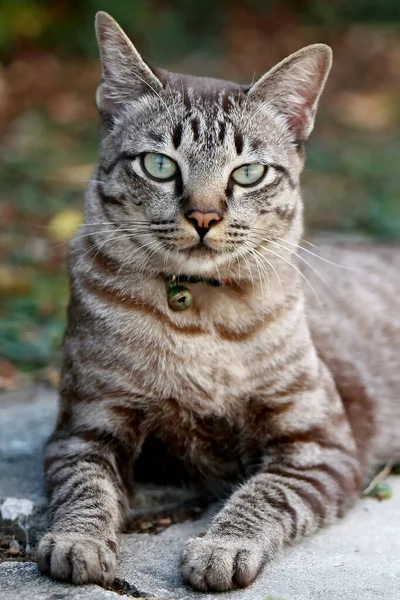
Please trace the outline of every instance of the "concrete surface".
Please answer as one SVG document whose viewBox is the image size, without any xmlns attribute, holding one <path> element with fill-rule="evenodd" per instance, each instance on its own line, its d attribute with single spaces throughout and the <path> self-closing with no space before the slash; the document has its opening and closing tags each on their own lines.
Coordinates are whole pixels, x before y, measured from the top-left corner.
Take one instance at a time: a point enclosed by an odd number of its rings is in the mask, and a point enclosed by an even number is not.
<svg viewBox="0 0 400 600">
<path fill-rule="evenodd" d="M 125 595 L 122 596 L 117 593 L 103 590 L 96 585 L 77 587 L 52 581 L 49 579 L 41 576 L 33 563 L 0 563 L 0 600 L 54 600 L 119 600 L 130 597 Z"/>
<path fill-rule="evenodd" d="M 400 600 L 400 477 L 390 479 L 394 493 L 392 499 L 381 502 L 371 498 L 361 500 L 355 509 L 342 521 L 291 549 L 265 568 L 259 578 L 250 588 L 225 594 L 198 594 L 181 585 L 178 567 L 179 556 L 184 540 L 206 528 L 210 513 L 197 521 L 174 525 L 158 535 L 132 534 L 120 536 L 121 553 L 117 585 L 118 591 L 104 591 L 96 586 L 75 587 L 53 582 L 37 573 L 35 565 L 31 563 L 0 563 L 0 600 L 15 600 L 25 598 L 32 600 L 55 600 L 118 599 L 124 591 L 127 597 L 145 597 L 160 600 L 208 600 L 218 598 L 240 600 Z M 41 445 L 53 426 L 56 408 L 55 395 L 49 392 L 42 392 L 37 396 L 27 391 L 24 395 L 0 397 L 0 501 L 12 497 L 31 500 L 34 506 L 28 525 L 35 532 L 35 522 L 42 517 L 44 499 L 41 489 Z M 163 498 L 163 491 L 141 491 L 142 509 L 154 500 L 159 503 Z M 172 499 L 167 493 L 167 504 Z"/>
</svg>

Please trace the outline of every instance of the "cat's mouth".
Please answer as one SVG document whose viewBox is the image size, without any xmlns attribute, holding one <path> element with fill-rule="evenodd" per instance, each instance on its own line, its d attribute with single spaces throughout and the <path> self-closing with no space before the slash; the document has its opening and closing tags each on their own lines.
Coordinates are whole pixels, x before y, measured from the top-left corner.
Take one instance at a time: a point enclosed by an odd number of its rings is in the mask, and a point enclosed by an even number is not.
<svg viewBox="0 0 400 600">
<path fill-rule="evenodd" d="M 218 251 L 205 244 L 201 242 L 187 248 L 184 248 L 180 249 L 180 252 L 184 252 L 192 256 L 204 256 L 218 253 Z"/>
</svg>

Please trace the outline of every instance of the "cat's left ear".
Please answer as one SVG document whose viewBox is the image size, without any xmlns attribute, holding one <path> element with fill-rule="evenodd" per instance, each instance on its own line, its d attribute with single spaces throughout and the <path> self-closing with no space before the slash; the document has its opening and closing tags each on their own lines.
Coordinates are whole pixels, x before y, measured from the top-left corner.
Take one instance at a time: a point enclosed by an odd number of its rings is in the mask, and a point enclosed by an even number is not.
<svg viewBox="0 0 400 600">
<path fill-rule="evenodd" d="M 102 78 L 96 94 L 96 101 L 100 112 L 113 117 L 127 101 L 137 98 L 146 93 L 159 93 L 163 86 L 159 79 L 142 58 L 130 40 L 115 20 L 105 12 L 97 12 L 95 24 L 102 68 Z"/>
<path fill-rule="evenodd" d="M 263 103 L 267 103 L 275 108 L 286 120 L 297 142 L 305 142 L 313 128 L 318 102 L 323 89 L 332 64 L 332 51 L 330 47 L 324 44 L 315 44 L 306 47 L 293 54 L 278 64 L 252 85 L 248 93 L 248 97 Z"/>
</svg>

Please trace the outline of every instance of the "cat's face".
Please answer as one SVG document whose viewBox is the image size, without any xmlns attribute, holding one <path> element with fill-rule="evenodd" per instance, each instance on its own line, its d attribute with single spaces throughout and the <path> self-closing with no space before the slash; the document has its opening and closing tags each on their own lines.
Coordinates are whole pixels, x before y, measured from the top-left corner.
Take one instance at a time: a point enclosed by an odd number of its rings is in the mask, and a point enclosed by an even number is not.
<svg viewBox="0 0 400 600">
<path fill-rule="evenodd" d="M 103 64 L 103 79 L 96 98 L 105 122 L 100 171 L 99 200 L 107 206 L 105 213 L 108 218 L 125 229 L 131 228 L 135 243 L 141 245 L 149 263 L 163 264 L 168 273 L 202 274 L 213 273 L 215 269 L 255 254 L 266 240 L 283 238 L 291 228 L 299 230 L 301 219 L 301 202 L 298 190 L 299 175 L 303 164 L 302 146 L 312 128 L 316 105 L 330 65 L 330 52 L 325 46 L 316 46 L 303 50 L 249 88 L 225 81 L 179 75 L 161 70 L 151 71 L 112 19 L 101 12 L 97 29 Z"/>
</svg>

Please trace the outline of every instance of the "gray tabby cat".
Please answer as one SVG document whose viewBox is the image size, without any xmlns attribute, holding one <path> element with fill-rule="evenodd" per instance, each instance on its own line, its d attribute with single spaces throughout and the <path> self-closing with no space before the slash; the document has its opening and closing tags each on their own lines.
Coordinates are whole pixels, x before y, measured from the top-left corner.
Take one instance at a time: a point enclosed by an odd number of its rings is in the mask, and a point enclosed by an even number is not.
<svg viewBox="0 0 400 600">
<path fill-rule="evenodd" d="M 96 99 L 102 118 L 101 160 L 85 199 L 85 223 L 71 245 L 71 292 L 58 424 L 46 449 L 46 474 L 51 510 L 50 528 L 37 549 L 39 569 L 59 580 L 110 585 L 116 573 L 117 533 L 131 504 L 135 481 L 182 482 L 219 493 L 235 489 L 204 535 L 188 541 L 182 553 L 182 575 L 197 590 L 226 590 L 251 584 L 262 566 L 283 548 L 339 518 L 354 504 L 370 471 L 379 461 L 400 458 L 399 413 L 400 299 L 399 255 L 336 250 L 337 260 L 350 268 L 325 267 L 323 276 L 332 289 L 322 288 L 320 306 L 305 281 L 297 251 L 303 225 L 299 180 L 304 161 L 303 146 L 312 130 L 317 104 L 331 65 L 331 50 L 323 44 L 311 45 L 290 56 L 249 87 L 214 79 L 191 77 L 149 68 L 111 16 L 100 12 L 96 19 L 103 73 Z"/>
</svg>

